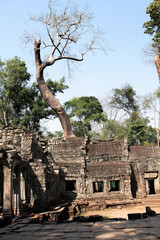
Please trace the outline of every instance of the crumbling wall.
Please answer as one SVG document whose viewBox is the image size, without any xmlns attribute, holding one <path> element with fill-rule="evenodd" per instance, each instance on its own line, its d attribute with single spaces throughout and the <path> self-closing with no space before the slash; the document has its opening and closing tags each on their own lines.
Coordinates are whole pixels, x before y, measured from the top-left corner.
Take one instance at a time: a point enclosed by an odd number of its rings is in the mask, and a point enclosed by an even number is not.
<svg viewBox="0 0 160 240">
<path fill-rule="evenodd" d="M 89 158 L 88 157 L 88 162 L 98 162 L 114 160 L 121 161 L 125 161 L 128 156 L 128 145 L 125 138 L 121 140 L 107 140 L 109 141 L 102 140 L 96 141 L 94 140 L 90 141 L 87 147 L 88 148 L 88 152 L 87 154 Z"/>
<path fill-rule="evenodd" d="M 135 179 L 135 185 L 137 185 L 137 189 L 136 192 L 135 197 L 139 197 L 141 198 L 145 196 L 147 195 L 145 194 L 151 194 L 148 189 L 148 184 L 149 184 L 148 180 L 152 180 L 154 181 L 155 189 L 155 193 L 158 194 L 160 193 L 160 173 L 159 175 L 160 169 L 160 152 L 159 147 L 155 146 L 130 146 L 129 151 L 129 162 L 131 163 L 133 172 Z"/>
<path fill-rule="evenodd" d="M 58 189 L 60 179 L 59 174 L 59 170 L 55 169 L 54 171 L 54 164 L 48 162 L 47 155 L 45 151 L 47 148 L 47 142 L 40 138 L 36 132 L 26 132 L 19 128 L 11 127 L 7 127 L 9 128 L 0 129 L 0 164 L 3 169 L 3 175 L 7 171 L 9 171 L 10 177 L 10 181 L 8 185 L 6 183 L 4 179 L 4 193 L 6 190 L 8 198 L 13 198 L 10 202 L 18 201 L 18 205 L 14 208 L 20 209 L 17 211 L 19 211 L 29 208 L 34 209 L 34 211 L 41 211 L 42 209 L 46 209 L 49 205 L 47 204 L 52 204 L 52 205 L 60 199 L 60 192 Z M 16 189 L 16 196 L 12 196 L 13 194 L 8 193 L 14 191 L 13 186 L 14 188 L 14 172 L 16 168 L 19 169 L 16 177 L 18 186 Z M 53 181 L 55 186 L 53 191 L 49 186 Z M 11 203 L 10 209 L 14 210 Z M 1 195 L 3 190 L 1 190 Z M 16 198 L 17 200 L 13 200 Z"/>
<path fill-rule="evenodd" d="M 50 153 L 52 160 L 55 164 L 56 166 L 60 167 L 61 171 L 61 178 L 60 187 L 61 197 L 64 198 L 69 198 L 74 199 L 77 197 L 84 197 L 85 187 L 85 181 L 84 183 L 86 168 L 87 143 L 88 139 L 78 138 L 73 138 L 71 139 L 53 139 L 49 141 L 48 153 L 49 152 Z"/>
<path fill-rule="evenodd" d="M 96 199 L 100 198 L 111 199 L 130 199 L 133 197 L 142 197 L 152 193 L 160 194 L 160 152 L 158 147 L 152 146 L 147 147 L 143 146 L 128 146 L 126 139 L 120 140 L 111 140 L 107 141 L 97 140 L 88 141 L 88 139 L 80 138 L 65 139 L 61 138 L 48 141 L 42 138 L 35 132 L 26 132 L 19 128 L 11 127 L 0 129 L 0 165 L 1 177 L 0 184 L 9 176 L 10 182 L 7 186 L 4 181 L 4 189 L 0 191 L 0 202 L 2 203 L 3 191 L 8 198 L 12 198 L 11 190 L 14 174 L 16 180 L 20 187 L 17 193 L 21 200 L 20 205 L 22 208 L 27 205 L 36 210 L 41 210 L 47 206 L 51 206 L 61 199 L 89 198 Z"/>
<path fill-rule="evenodd" d="M 130 183 L 130 176 L 131 172 L 130 165 L 125 163 L 125 161 L 128 156 L 128 146 L 125 140 L 121 141 L 92 141 L 88 142 L 87 139 L 80 139 L 77 138 L 73 139 L 66 139 L 68 140 L 56 139 L 52 140 L 49 144 L 49 150 L 55 163 L 61 168 L 61 175 L 62 179 L 61 186 L 61 192 L 63 197 L 82 198 L 100 198 L 102 197 L 107 199 L 126 198 L 131 198 Z M 110 183 L 119 185 L 115 191 L 111 191 Z M 96 186 L 100 186 L 98 190 L 96 190 Z M 69 185 L 70 183 L 70 187 L 66 187 Z M 74 184 L 76 185 L 74 189 Z M 67 190 L 70 188 L 70 191 Z"/>
<path fill-rule="evenodd" d="M 111 161 L 113 162 L 109 162 L 91 163 L 87 164 L 87 178 L 86 178 L 88 186 L 87 190 L 88 196 L 88 197 L 93 198 L 117 199 L 131 199 L 132 197 L 130 187 L 130 176 L 131 172 L 130 165 L 126 163 L 122 162 Z M 98 190 L 94 191 L 94 185 L 100 183 L 103 185 L 103 189 L 100 191 Z"/>
</svg>

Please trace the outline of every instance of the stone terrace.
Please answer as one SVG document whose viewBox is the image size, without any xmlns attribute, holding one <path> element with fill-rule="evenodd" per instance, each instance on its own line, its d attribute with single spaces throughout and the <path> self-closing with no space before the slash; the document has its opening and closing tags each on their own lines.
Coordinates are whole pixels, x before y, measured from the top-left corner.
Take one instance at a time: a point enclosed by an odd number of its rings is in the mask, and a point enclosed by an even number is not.
<svg viewBox="0 0 160 240">
<path fill-rule="evenodd" d="M 110 239 L 115 239 L 122 240 L 126 239 L 143 240 L 141 239 L 149 240 L 153 240 L 160 239 L 160 215 L 156 215 L 158 216 L 148 218 L 146 219 L 142 219 L 134 221 L 112 221 L 106 220 L 98 222 L 92 223 L 93 222 L 83 223 L 72 222 L 60 223 L 58 224 L 54 222 L 43 222 L 43 224 L 33 224 L 29 223 L 29 219 L 18 220 L 10 225 L 4 228 L 0 229 L 0 239 L 7 240 L 32 240 L 36 239 L 43 240 L 48 240 L 52 239 L 57 240 L 89 240 L 93 239 L 97 240 Z"/>
</svg>

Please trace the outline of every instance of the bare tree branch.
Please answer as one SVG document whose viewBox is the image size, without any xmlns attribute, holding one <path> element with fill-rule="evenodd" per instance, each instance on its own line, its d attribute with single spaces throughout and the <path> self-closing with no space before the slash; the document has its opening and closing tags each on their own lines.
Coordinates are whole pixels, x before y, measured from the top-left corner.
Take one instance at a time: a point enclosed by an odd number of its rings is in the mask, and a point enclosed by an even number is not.
<svg viewBox="0 0 160 240">
<path fill-rule="evenodd" d="M 49 13 L 44 15 L 42 14 L 37 17 L 34 16 L 30 19 L 43 25 L 47 32 L 47 38 L 35 40 L 34 48 L 35 54 L 36 70 L 36 74 L 37 84 L 44 99 L 49 105 L 56 113 L 62 125 L 63 131 L 63 136 L 69 138 L 74 137 L 68 116 L 66 113 L 64 108 L 49 90 L 46 85 L 43 74 L 44 69 L 48 66 L 53 65 L 56 61 L 63 60 L 67 60 L 67 62 L 79 62 L 83 61 L 84 55 L 89 51 L 93 52 L 95 50 L 103 50 L 104 52 L 102 34 L 99 30 L 95 31 L 91 23 L 93 16 L 86 7 L 84 10 L 79 10 L 76 5 L 69 5 L 64 8 L 60 13 L 53 8 L 52 1 L 48 2 Z M 43 46 L 47 51 L 47 60 L 41 60 L 41 50 Z M 86 45 L 82 39 L 86 40 L 87 44 Z M 41 47 L 41 41 L 44 44 Z"/>
</svg>

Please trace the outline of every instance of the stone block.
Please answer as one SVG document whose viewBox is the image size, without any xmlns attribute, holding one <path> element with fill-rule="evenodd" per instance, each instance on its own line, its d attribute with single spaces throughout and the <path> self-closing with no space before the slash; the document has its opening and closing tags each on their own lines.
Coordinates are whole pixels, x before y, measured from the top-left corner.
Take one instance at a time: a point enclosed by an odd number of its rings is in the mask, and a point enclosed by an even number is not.
<svg viewBox="0 0 160 240">
<path fill-rule="evenodd" d="M 142 218 L 142 214 L 140 213 L 130 213 L 132 214 L 128 214 L 128 220 L 132 220 L 141 219 Z"/>
</svg>

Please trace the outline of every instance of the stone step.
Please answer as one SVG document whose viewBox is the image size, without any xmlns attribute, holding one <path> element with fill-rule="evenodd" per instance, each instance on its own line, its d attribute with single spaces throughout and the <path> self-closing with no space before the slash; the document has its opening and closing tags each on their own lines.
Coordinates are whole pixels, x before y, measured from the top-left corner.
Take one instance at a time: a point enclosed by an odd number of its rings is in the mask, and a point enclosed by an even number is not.
<svg viewBox="0 0 160 240">
<path fill-rule="evenodd" d="M 160 201 L 157 201 L 147 200 L 142 201 L 145 203 L 156 203 L 160 204 Z"/>
<path fill-rule="evenodd" d="M 156 198 L 154 199 L 159 198 L 160 198 L 160 195 L 158 194 L 150 194 L 152 195 L 147 195 L 146 198 Z"/>
<path fill-rule="evenodd" d="M 149 202 L 156 203 L 160 203 L 160 200 L 158 199 L 144 199 L 143 202 Z"/>
<path fill-rule="evenodd" d="M 149 202 L 145 202 L 147 203 L 142 203 L 146 206 L 159 206 L 160 208 L 160 204 Z"/>
</svg>

